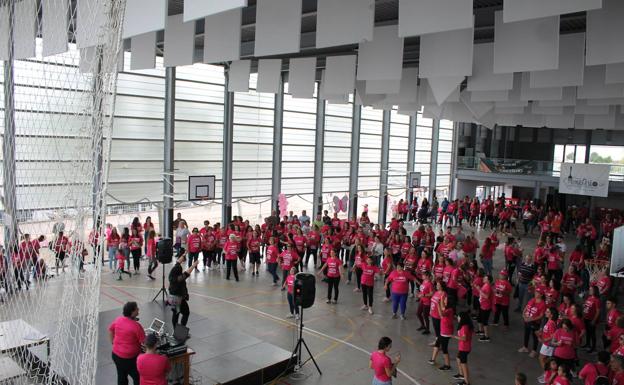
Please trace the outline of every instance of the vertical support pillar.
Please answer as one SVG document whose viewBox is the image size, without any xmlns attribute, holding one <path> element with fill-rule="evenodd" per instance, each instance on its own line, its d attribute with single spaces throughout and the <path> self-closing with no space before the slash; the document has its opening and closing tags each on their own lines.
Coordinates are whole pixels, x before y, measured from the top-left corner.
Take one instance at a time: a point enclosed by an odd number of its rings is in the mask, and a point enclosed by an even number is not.
<svg viewBox="0 0 624 385">
<path fill-rule="evenodd" d="M 587 130 L 586 133 L 586 142 L 584 158 L 584 163 L 589 165 L 590 161 L 590 154 L 591 154 L 590 150 L 592 142 L 592 130 Z"/>
<path fill-rule="evenodd" d="M 93 107 L 91 123 L 94 128 L 95 126 L 94 134 L 92 138 L 92 149 L 94 169 L 92 192 L 92 229 L 99 234 L 101 229 L 103 204 L 102 187 L 104 171 L 103 166 L 103 136 L 102 113 L 102 97 L 97 97 L 101 92 L 103 86 L 102 71 L 102 46 L 98 46 L 96 50 L 97 63 L 96 70 L 93 75 Z"/>
<path fill-rule="evenodd" d="M 382 131 L 381 155 L 380 176 L 379 200 L 378 223 L 385 228 L 387 213 L 387 189 L 388 179 L 389 157 L 390 131 L 390 120 L 391 116 L 389 110 L 383 110 Z"/>
<path fill-rule="evenodd" d="M 539 181 L 535 181 L 534 183 L 533 200 L 540 199 L 541 182 Z"/>
<path fill-rule="evenodd" d="M 415 171 L 415 146 L 416 142 L 417 122 L 417 114 L 413 114 L 410 118 L 409 124 L 408 143 L 408 153 L 407 160 L 406 177 L 410 174 L 408 173 Z M 406 179 L 406 199 L 409 205 L 413 199 L 413 189 L 408 185 L 409 181 Z"/>
<path fill-rule="evenodd" d="M 437 172 L 438 155 L 439 137 L 439 119 L 433 119 L 432 136 L 431 156 L 430 161 L 430 168 L 429 185 L 428 200 L 432 201 L 433 197 L 436 196 Z"/>
<path fill-rule="evenodd" d="M 16 184 L 15 171 L 16 173 L 15 136 L 14 95 L 14 20 L 14 1 L 9 1 L 7 5 L 9 16 L 9 32 L 8 36 L 0 36 L 0 38 L 8 39 L 8 57 L 4 64 L 4 136 L 2 148 L 3 156 L 4 199 L 3 203 L 4 207 L 3 219 L 4 225 L 4 245 L 7 250 L 12 246 L 17 244 L 17 236 L 18 228 L 16 196 Z M 5 258 L 7 258 L 5 266 L 11 266 L 10 253 L 5 252 Z"/>
<path fill-rule="evenodd" d="M 176 67 L 167 67 L 165 75 L 165 111 L 164 144 L 164 156 L 163 175 L 164 179 L 163 190 L 163 217 L 162 232 L 165 237 L 173 237 L 173 218 L 174 196 L 174 159 L 175 137 L 175 89 Z"/>
<path fill-rule="evenodd" d="M 361 105 L 359 105 L 354 102 L 353 104 L 352 125 L 351 142 L 349 188 L 349 219 L 357 216 L 358 199 L 357 195 L 358 191 L 359 157 L 360 141 L 361 117 Z"/>
<path fill-rule="evenodd" d="M 273 147 L 272 170 L 271 206 L 272 210 L 278 211 L 278 197 L 281 191 L 282 152 L 283 136 L 283 121 L 284 87 L 284 74 L 281 74 L 278 92 L 275 96 L 274 105 L 274 116 Z M 286 214 L 287 213 L 280 213 L 280 217 Z"/>
<path fill-rule="evenodd" d="M 469 123 L 461 123 L 453 122 L 454 127 L 452 144 L 451 161 L 451 171 L 449 191 L 450 196 L 449 199 L 460 199 L 463 197 L 458 197 L 456 193 L 456 178 L 457 174 L 458 154 L 458 149 L 459 131 L 464 129 L 464 125 Z"/>
<path fill-rule="evenodd" d="M 317 215 L 322 213 L 323 208 L 322 191 L 323 171 L 324 149 L 325 108 L 326 106 L 326 101 L 320 97 L 317 97 L 316 116 L 315 150 L 314 167 L 313 196 L 313 220 L 315 220 Z M 320 82 L 316 84 L 320 88 Z"/>
<path fill-rule="evenodd" d="M 227 71 L 225 75 L 224 98 L 224 117 L 223 140 L 223 153 L 222 176 L 222 216 L 221 223 L 222 227 L 227 226 L 231 220 L 232 214 L 232 184 L 233 144 L 233 125 L 234 103 L 234 93 L 228 91 L 229 81 L 229 74 Z"/>
</svg>

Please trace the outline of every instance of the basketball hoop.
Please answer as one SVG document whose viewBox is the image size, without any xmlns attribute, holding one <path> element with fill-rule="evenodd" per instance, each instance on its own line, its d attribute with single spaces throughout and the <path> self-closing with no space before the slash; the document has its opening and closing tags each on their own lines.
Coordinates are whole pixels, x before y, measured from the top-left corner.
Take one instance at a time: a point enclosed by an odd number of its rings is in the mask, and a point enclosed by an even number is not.
<svg viewBox="0 0 624 385">
<path fill-rule="evenodd" d="M 606 273 L 609 268 L 609 260 L 601 259 L 592 259 L 590 260 L 586 260 L 585 263 L 587 269 L 589 273 L 590 278 L 590 282 L 596 281 L 601 273 Z"/>
</svg>

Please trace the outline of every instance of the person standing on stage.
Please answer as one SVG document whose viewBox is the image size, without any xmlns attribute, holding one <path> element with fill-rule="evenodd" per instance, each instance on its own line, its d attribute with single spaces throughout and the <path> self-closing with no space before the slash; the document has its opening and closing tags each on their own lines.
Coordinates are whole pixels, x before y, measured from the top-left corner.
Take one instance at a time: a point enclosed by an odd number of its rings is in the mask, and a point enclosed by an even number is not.
<svg viewBox="0 0 624 385">
<path fill-rule="evenodd" d="M 115 319 L 108 328 L 109 334 L 109 339 L 112 345 L 112 358 L 117 370 L 117 385 L 129 385 L 128 376 L 132 378 L 134 385 L 139 385 L 139 373 L 137 369 L 137 358 L 141 350 L 141 346 L 145 339 L 145 333 L 143 328 L 137 320 L 139 313 L 139 309 L 136 302 L 127 302 L 123 308 L 123 315 Z"/>
<path fill-rule="evenodd" d="M 179 315 L 182 314 L 181 324 L 186 327 L 190 312 L 188 304 L 189 296 L 186 284 L 186 280 L 197 266 L 199 261 L 195 260 L 189 268 L 184 272 L 182 266 L 186 261 L 186 254 L 182 253 L 178 258 L 175 264 L 169 274 L 169 303 L 172 307 L 173 316 L 172 317 L 172 322 L 174 329 L 178 323 Z"/>
<path fill-rule="evenodd" d="M 146 336 L 144 343 L 145 349 L 145 353 L 139 355 L 137 359 L 137 368 L 140 378 L 141 385 L 167 385 L 167 373 L 171 370 L 171 366 L 167 357 L 157 353 L 158 338 L 155 333 L 151 333 Z"/>
</svg>

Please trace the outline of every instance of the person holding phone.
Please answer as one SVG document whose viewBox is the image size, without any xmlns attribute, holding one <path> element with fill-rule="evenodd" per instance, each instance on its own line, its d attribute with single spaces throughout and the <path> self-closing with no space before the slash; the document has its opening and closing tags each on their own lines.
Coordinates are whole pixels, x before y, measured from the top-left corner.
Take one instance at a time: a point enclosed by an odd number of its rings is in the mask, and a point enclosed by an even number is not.
<svg viewBox="0 0 624 385">
<path fill-rule="evenodd" d="M 401 360 L 400 352 L 395 355 L 394 360 L 390 358 L 388 354 L 392 346 L 392 340 L 388 337 L 384 336 L 379 340 L 378 349 L 371 354 L 370 358 L 369 367 L 375 372 L 372 381 L 372 385 L 392 385 L 392 376 L 395 375 L 396 369 Z"/>
</svg>

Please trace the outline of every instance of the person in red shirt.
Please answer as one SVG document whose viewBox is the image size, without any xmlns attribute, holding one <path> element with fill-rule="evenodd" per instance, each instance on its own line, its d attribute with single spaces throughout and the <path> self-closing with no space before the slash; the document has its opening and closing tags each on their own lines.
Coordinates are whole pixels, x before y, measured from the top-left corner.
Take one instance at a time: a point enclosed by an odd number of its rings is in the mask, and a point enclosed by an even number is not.
<svg viewBox="0 0 624 385">
<path fill-rule="evenodd" d="M 230 280 L 230 274 L 233 269 L 235 281 L 239 282 L 237 263 L 240 246 L 239 238 L 234 234 L 230 234 L 226 243 L 225 243 L 223 248 L 225 256 L 226 266 L 226 280 Z"/>
<path fill-rule="evenodd" d="M 468 356 L 471 351 L 472 341 L 472 337 L 474 330 L 474 328 L 469 311 L 459 313 L 458 318 L 458 324 L 457 335 L 453 336 L 454 339 L 458 340 L 458 351 L 456 359 L 458 367 L 458 373 L 453 377 L 461 381 L 456 384 L 458 385 L 470 385 L 470 380 L 468 364 Z"/>
<path fill-rule="evenodd" d="M 112 357 L 117 370 L 117 380 L 118 384 L 128 384 L 128 376 L 132 377 L 134 385 L 139 385 L 139 374 L 137 368 L 137 358 L 141 352 L 141 346 L 145 339 L 145 333 L 143 328 L 137 320 L 139 313 L 139 308 L 136 302 L 127 302 L 123 307 L 123 316 L 117 317 L 110 325 L 108 329 L 109 335 L 109 339 L 112 345 Z"/>
<path fill-rule="evenodd" d="M 553 385 L 569 385 L 571 384 L 570 379 L 570 366 L 564 363 L 563 363 L 558 366 L 558 370 L 557 374 L 550 384 Z"/>
<path fill-rule="evenodd" d="M 328 286 L 327 301 L 325 302 L 329 304 L 331 303 L 336 304 L 338 299 L 339 291 L 339 285 L 342 271 L 343 267 L 341 261 L 337 258 L 335 250 L 330 250 L 330 256 L 327 260 L 323 265 L 317 275 L 320 275 L 321 272 L 326 271 L 326 278 Z M 332 303 L 332 292 L 334 293 L 334 298 Z"/>
<path fill-rule="evenodd" d="M 579 276 L 575 267 L 571 264 L 570 264 L 567 272 L 563 275 L 562 279 L 561 294 L 569 294 L 573 296 L 576 294 L 577 288 L 581 287 L 582 282 Z"/>
<path fill-rule="evenodd" d="M 307 267 L 309 260 L 310 256 L 313 256 L 314 268 L 317 269 L 317 258 L 318 250 L 320 242 L 320 235 L 318 227 L 319 226 L 313 225 L 311 230 L 306 234 L 306 241 L 307 249 L 305 261 L 305 266 Z"/>
<path fill-rule="evenodd" d="M 624 385 L 624 357 L 615 355 L 612 355 L 610 359 L 609 366 L 611 370 L 610 377 L 611 382 L 609 383 L 612 385 Z"/>
<path fill-rule="evenodd" d="M 530 337 L 533 337 L 533 343 L 532 350 L 530 350 L 530 357 L 536 357 L 537 355 L 538 340 L 537 331 L 539 331 L 541 325 L 541 321 L 545 314 L 546 310 L 546 305 L 540 293 L 536 293 L 534 298 L 529 301 L 525 307 L 523 312 L 524 328 L 524 342 L 522 347 L 517 351 L 524 353 L 529 352 L 528 346 Z"/>
<path fill-rule="evenodd" d="M 596 347 L 596 326 L 599 320 L 600 314 L 600 300 L 598 288 L 592 285 L 589 290 L 589 294 L 585 300 L 583 307 L 583 319 L 585 324 L 586 334 L 586 344 L 582 347 L 588 349 L 589 354 L 590 353 L 594 352 Z"/>
<path fill-rule="evenodd" d="M 261 255 L 260 251 L 261 243 L 260 234 L 257 230 L 253 230 L 250 232 L 250 236 L 247 241 L 247 245 L 249 252 L 249 256 L 252 276 L 254 275 L 259 276 L 259 269 L 261 261 Z M 251 227 L 248 228 L 251 229 Z"/>
<path fill-rule="evenodd" d="M 378 350 L 371 354 L 370 359 L 369 367 L 374 370 L 373 384 L 386 385 L 392 385 L 392 376 L 401 360 L 400 352 L 396 354 L 394 361 L 387 355 L 392 346 L 392 340 L 388 337 L 383 336 L 378 343 Z"/>
<path fill-rule="evenodd" d="M 499 279 L 496 280 L 494 284 L 494 298 L 495 312 L 493 322 L 493 326 L 498 326 L 499 317 L 502 314 L 505 330 L 509 329 L 509 308 L 510 298 L 513 288 L 508 279 L 508 273 L 506 270 L 502 270 L 499 275 Z"/>
<path fill-rule="evenodd" d="M 269 245 L 266 249 L 266 261 L 269 272 L 271 274 L 273 282 L 272 286 L 277 286 L 277 282 L 280 280 L 277 274 L 278 262 L 278 256 L 279 254 L 277 246 L 275 244 L 275 238 L 270 236 L 269 241 Z"/>
<path fill-rule="evenodd" d="M 554 308 L 548 308 L 545 312 L 546 321 L 542 329 L 536 332 L 536 334 L 542 345 L 540 349 L 539 356 L 540 367 L 545 368 L 548 362 L 552 357 L 554 352 L 554 348 L 551 344 L 551 341 L 554 334 L 558 327 L 557 323 L 559 319 L 559 312 Z M 545 383 L 545 376 L 543 375 L 538 378 L 538 382 Z"/>
<path fill-rule="evenodd" d="M 432 352 L 432 356 L 428 363 L 435 366 L 437 356 L 440 350 L 441 350 L 443 354 L 444 364 L 438 368 L 441 371 L 447 371 L 451 369 L 450 364 L 450 359 L 448 349 L 449 340 L 453 335 L 454 325 L 453 327 L 454 311 L 452 307 L 448 307 L 442 310 L 440 302 L 438 305 L 438 313 L 441 314 L 440 325 L 440 337 L 436 338 L 436 340 Z"/>
<path fill-rule="evenodd" d="M 140 260 L 142 251 L 143 241 L 143 237 L 139 233 L 138 228 L 132 227 L 129 239 L 128 240 L 128 246 L 133 259 L 134 274 L 139 274 L 140 266 Z M 139 223 L 139 229 L 141 226 Z"/>
<path fill-rule="evenodd" d="M 571 320 L 567 319 L 563 319 L 561 326 L 554 334 L 552 338 L 551 345 L 555 347 L 553 357 L 560 363 L 566 365 L 571 368 L 576 358 L 576 347 L 578 338 Z"/>
<path fill-rule="evenodd" d="M 391 292 L 393 319 L 397 319 L 397 311 L 400 305 L 401 315 L 401 320 L 405 320 L 406 305 L 409 289 L 409 281 L 415 280 L 415 277 L 410 273 L 404 270 L 404 266 L 402 262 L 398 262 L 395 270 L 391 272 L 385 284 L 386 288 L 392 283 Z"/>
<path fill-rule="evenodd" d="M 297 268 L 293 266 L 290 270 L 288 275 L 282 286 L 283 289 L 287 289 L 287 299 L 289 306 L 290 312 L 287 316 L 287 318 L 291 318 L 295 317 L 297 321 L 299 318 L 299 308 L 295 304 L 293 295 L 293 291 L 294 287 L 295 277 L 297 273 Z"/>
<path fill-rule="evenodd" d="M 392 271 L 393 271 L 394 267 L 393 257 L 389 248 L 384 248 L 384 257 L 381 264 L 381 268 L 384 275 L 384 284 L 386 283 L 389 276 Z M 385 285 L 385 297 L 383 302 L 390 302 L 390 295 L 391 297 L 390 287 L 387 285 Z"/>
<path fill-rule="evenodd" d="M 362 295 L 364 304 L 361 308 L 361 310 L 368 310 L 369 314 L 373 314 L 373 300 L 374 278 L 376 274 L 380 274 L 381 270 L 373 264 L 373 260 L 369 255 L 365 262 L 361 263 L 360 268 L 361 272 L 360 276 L 360 280 L 362 291 Z"/>
<path fill-rule="evenodd" d="M 491 276 L 492 270 L 492 266 L 493 256 L 496 249 L 496 245 L 491 241 L 493 240 L 489 237 L 485 239 L 485 240 L 480 253 L 480 259 L 486 274 Z"/>
<path fill-rule="evenodd" d="M 417 311 L 417 315 L 420 322 L 420 326 L 417 330 L 422 332 L 423 335 L 427 335 L 430 334 L 430 323 L 429 316 L 430 312 L 431 298 L 433 295 L 433 285 L 431 281 L 431 273 L 428 271 L 426 271 L 421 274 L 422 279 L 422 283 L 420 285 L 418 293 L 419 302 L 419 306 Z"/>
<path fill-rule="evenodd" d="M 598 377 L 602 377 L 608 379 L 609 370 L 608 363 L 609 365 L 610 356 L 608 352 L 604 351 L 600 351 L 598 354 L 598 362 L 589 362 L 579 371 L 578 375 L 580 379 L 584 381 L 584 385 L 595 385 Z"/>
<path fill-rule="evenodd" d="M 192 229 L 192 233 L 187 237 L 188 259 L 188 268 L 192 265 L 194 261 L 198 260 L 199 253 L 201 250 L 201 237 L 199 233 L 199 229 L 195 227 Z M 197 273 L 198 271 L 196 268 L 195 272 Z"/>
<path fill-rule="evenodd" d="M 167 378 L 168 372 L 172 369 L 167 356 L 158 354 L 157 350 L 158 342 L 158 338 L 153 332 L 152 334 L 147 335 L 144 342 L 145 349 L 145 353 L 139 355 L 136 362 L 137 369 L 140 379 L 140 385 L 167 385 Z M 147 230 L 151 232 L 155 230 Z"/>
<path fill-rule="evenodd" d="M 59 263 L 62 267 L 62 272 L 65 273 L 65 266 L 64 261 L 66 253 L 69 249 L 70 243 L 68 238 L 64 235 L 63 231 L 60 231 L 54 243 L 55 261 L 56 274 L 58 275 Z"/>
<path fill-rule="evenodd" d="M 146 256 L 149 260 L 148 269 L 148 278 L 155 281 L 155 277 L 151 276 L 158 266 L 157 253 L 157 249 L 156 232 L 153 230 L 149 230 L 146 242 Z"/>
<path fill-rule="evenodd" d="M 477 334 L 482 335 L 479 339 L 480 342 L 490 342 L 490 339 L 488 331 L 488 324 L 493 302 L 493 291 L 492 286 L 493 280 L 491 275 L 486 275 L 483 281 L 483 285 L 479 289 L 479 305 L 480 307 L 478 320 L 479 322 L 479 330 Z"/>
<path fill-rule="evenodd" d="M 604 330 L 602 337 L 603 347 L 605 350 L 609 350 L 610 341 L 608 337 L 609 335 L 609 331 L 614 328 L 617 327 L 616 322 L 621 315 L 620 311 L 617 308 L 617 299 L 614 295 L 607 298 L 605 308 L 606 306 L 606 322 Z"/>
<path fill-rule="evenodd" d="M 297 266 L 299 259 L 298 255 L 294 249 L 292 244 L 288 243 L 286 249 L 279 254 L 278 260 L 281 267 L 282 273 L 282 291 L 286 289 L 283 286 L 290 271 L 291 267 Z"/>
</svg>

